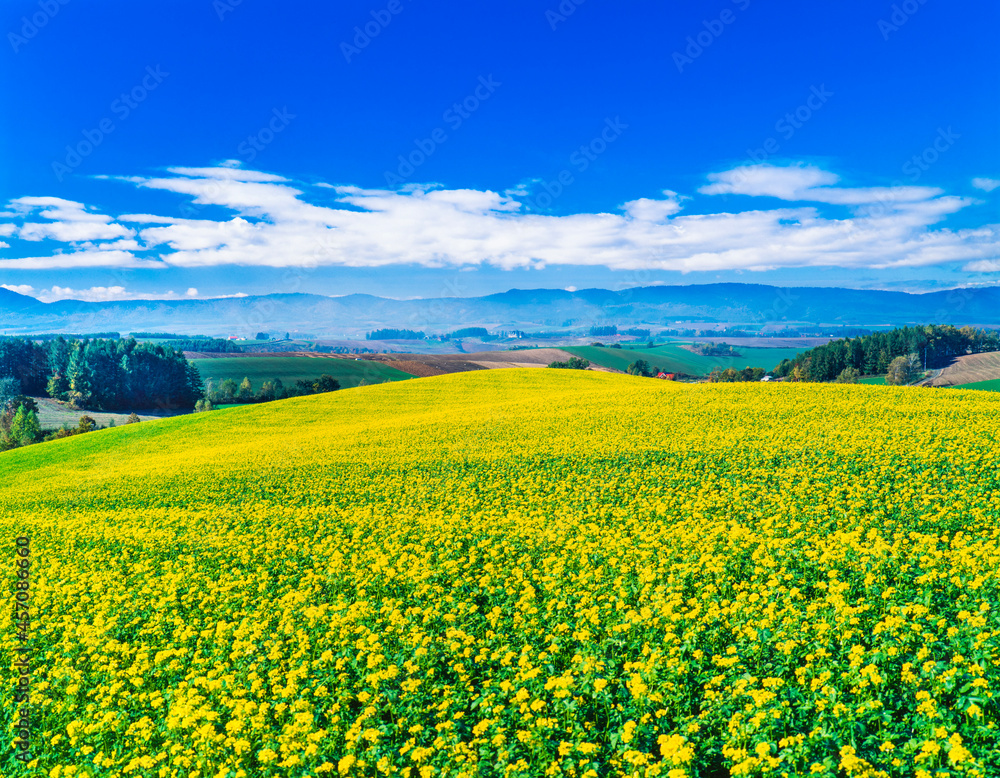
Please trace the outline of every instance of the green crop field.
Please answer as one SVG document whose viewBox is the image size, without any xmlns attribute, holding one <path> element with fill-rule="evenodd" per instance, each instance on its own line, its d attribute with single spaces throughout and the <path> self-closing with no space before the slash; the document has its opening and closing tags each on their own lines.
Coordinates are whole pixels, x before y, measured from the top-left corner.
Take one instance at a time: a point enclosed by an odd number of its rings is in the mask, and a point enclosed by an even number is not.
<svg viewBox="0 0 1000 778">
<path fill-rule="evenodd" d="M 884 376 L 867 376 L 858 379 L 858 383 L 868 385 L 885 385 L 886 381 Z"/>
<path fill-rule="evenodd" d="M 625 371 L 630 363 L 642 358 L 652 366 L 657 366 L 667 372 L 679 372 L 695 375 L 708 375 L 716 366 L 721 370 L 731 367 L 739 370 L 748 366 L 771 370 L 784 359 L 791 359 L 807 349 L 783 348 L 754 348 L 738 347 L 739 357 L 702 356 L 689 351 L 676 344 L 666 344 L 649 349 L 644 347 L 616 349 L 590 346 L 565 348 L 564 350 L 586 359 L 599 366 Z"/>
<path fill-rule="evenodd" d="M 979 381 L 946 388 L 968 389 L 985 391 L 1000 392 L 1000 379 L 993 379 L 991 380 Z"/>
<path fill-rule="evenodd" d="M 332 375 L 345 389 L 363 384 L 375 384 L 412 378 L 409 374 L 380 363 L 362 360 L 292 356 L 272 356 L 268 355 L 198 359 L 190 360 L 198 369 L 204 381 L 212 380 L 217 386 L 221 380 L 230 379 L 240 382 L 245 377 L 249 378 L 255 390 L 265 381 L 279 378 L 287 387 L 297 380 L 313 380 L 324 374 Z"/>
</svg>

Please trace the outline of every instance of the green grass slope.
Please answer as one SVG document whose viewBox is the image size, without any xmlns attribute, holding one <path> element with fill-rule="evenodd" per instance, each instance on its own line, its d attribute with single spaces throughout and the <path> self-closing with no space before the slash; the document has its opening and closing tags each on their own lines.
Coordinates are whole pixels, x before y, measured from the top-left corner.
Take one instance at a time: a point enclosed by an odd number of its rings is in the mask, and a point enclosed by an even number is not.
<svg viewBox="0 0 1000 778">
<path fill-rule="evenodd" d="M 771 370 L 786 358 L 791 359 L 805 349 L 739 348 L 740 357 L 713 357 L 696 354 L 674 344 L 665 344 L 653 348 L 617 349 L 589 346 L 564 348 L 569 352 L 586 359 L 599 366 L 625 371 L 630 363 L 643 358 L 652 366 L 658 366 L 666 372 L 679 372 L 695 375 L 707 375 L 716 367 L 722 370 L 730 367 L 740 369 L 749 366 Z"/>
<path fill-rule="evenodd" d="M 948 388 L 953 388 L 996 392 L 1000 392 L 1000 379 L 993 379 L 989 380 L 974 382 L 963 384 L 953 387 L 945 387 Z"/>
<path fill-rule="evenodd" d="M 344 388 L 355 387 L 362 383 L 371 384 L 405 380 L 413 377 L 399 370 L 377 362 L 361 360 L 292 356 L 250 356 L 197 359 L 190 360 L 198 369 L 204 381 L 213 380 L 216 385 L 224 379 L 232 379 L 239 382 L 245 377 L 249 378 L 256 391 L 264 381 L 278 378 L 286 385 L 291 385 L 297 380 L 313 380 L 325 373 L 334 377 Z"/>
</svg>

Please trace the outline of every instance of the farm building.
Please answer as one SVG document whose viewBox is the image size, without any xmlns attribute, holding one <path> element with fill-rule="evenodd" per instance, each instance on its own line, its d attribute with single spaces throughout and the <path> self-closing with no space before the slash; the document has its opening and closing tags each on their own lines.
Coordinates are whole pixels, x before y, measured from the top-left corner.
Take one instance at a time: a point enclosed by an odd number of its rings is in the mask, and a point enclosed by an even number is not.
<svg viewBox="0 0 1000 778">
<path fill-rule="evenodd" d="M 675 380 L 677 374 L 673 373 L 658 372 L 656 378 L 664 380 Z"/>
</svg>

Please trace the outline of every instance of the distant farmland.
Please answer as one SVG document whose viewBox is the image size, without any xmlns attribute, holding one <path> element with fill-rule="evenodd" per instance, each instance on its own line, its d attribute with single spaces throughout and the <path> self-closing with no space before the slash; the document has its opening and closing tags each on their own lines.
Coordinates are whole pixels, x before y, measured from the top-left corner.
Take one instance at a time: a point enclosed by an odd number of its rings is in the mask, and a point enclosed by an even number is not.
<svg viewBox="0 0 1000 778">
<path fill-rule="evenodd" d="M 563 348 L 568 352 L 591 361 L 594 365 L 625 371 L 629 364 L 639 359 L 644 359 L 652 366 L 656 366 L 667 372 L 677 372 L 695 375 L 708 375 L 716 366 L 721 370 L 731 367 L 739 370 L 749 366 L 772 370 L 784 359 L 792 359 L 807 348 L 759 348 L 737 347 L 740 357 L 701 356 L 683 348 L 676 344 L 666 344 L 652 348 L 613 348 L 588 346 Z"/>
<path fill-rule="evenodd" d="M 992 389 L 992 387 L 981 385 L 993 382 L 1000 378 L 1000 352 L 988 352 L 986 353 L 966 355 L 958 357 L 928 382 L 933 386 L 960 386 L 968 388 Z"/>
<path fill-rule="evenodd" d="M 955 385 L 947 387 L 948 388 L 966 389 L 973 390 L 1000 392 L 1000 379 L 994 379 L 982 381 L 972 382 L 965 384 Z"/>
<path fill-rule="evenodd" d="M 236 357 L 198 358 L 190 360 L 198 369 L 204 382 L 211 380 L 216 384 L 228 378 L 240 382 L 245 377 L 249 378 L 256 391 L 264 381 L 279 379 L 287 386 L 294 384 L 296 380 L 313 380 L 325 373 L 334 377 L 343 388 L 355 387 L 363 383 L 373 384 L 410 379 L 412 375 L 378 362 L 351 359 L 295 356 L 247 355 Z"/>
</svg>

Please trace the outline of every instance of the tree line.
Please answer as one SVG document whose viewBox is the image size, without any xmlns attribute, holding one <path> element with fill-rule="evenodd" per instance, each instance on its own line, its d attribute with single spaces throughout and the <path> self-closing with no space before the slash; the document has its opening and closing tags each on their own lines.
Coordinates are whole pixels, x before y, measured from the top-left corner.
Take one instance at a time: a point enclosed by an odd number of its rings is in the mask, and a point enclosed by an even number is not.
<svg viewBox="0 0 1000 778">
<path fill-rule="evenodd" d="M 195 404 L 195 411 L 213 410 L 214 406 L 222 404 L 257 403 L 335 391 L 341 388 L 339 382 L 328 374 L 322 374 L 319 378 L 311 380 L 298 379 L 293 385 L 287 386 L 278 378 L 263 381 L 259 389 L 255 389 L 250 379 L 245 376 L 240 384 L 230 378 L 224 379 L 217 384 L 211 380 L 207 382 L 205 396 Z"/>
<path fill-rule="evenodd" d="M 584 370 L 589 368 L 590 364 L 589 360 L 579 358 L 575 357 L 571 357 L 568 361 L 553 361 L 547 365 L 548 368 Z"/>
<path fill-rule="evenodd" d="M 691 345 L 692 352 L 705 356 L 736 357 L 742 356 L 733 346 L 724 342 L 720 343 L 710 342 L 705 343 L 696 343 Z"/>
<path fill-rule="evenodd" d="M 931 369 L 945 367 L 960 355 L 1000 351 L 1000 332 L 966 326 L 959 328 L 949 325 L 928 325 L 901 328 L 836 341 L 804 351 L 791 360 L 785 358 L 772 373 L 777 377 L 791 377 L 795 380 L 827 382 L 848 380 L 859 375 L 873 375 L 888 374 L 894 361 L 901 358 L 915 368 L 919 365 Z M 895 371 L 902 365 L 901 361 L 895 363 Z"/>
<path fill-rule="evenodd" d="M 760 381 L 765 376 L 766 372 L 763 368 L 746 366 L 743 370 L 738 370 L 732 367 L 721 370 L 717 367 L 712 370 L 708 377 L 710 382 L 716 383 L 741 382 L 749 382 Z"/>
<path fill-rule="evenodd" d="M 132 333 L 130 337 L 135 338 L 169 340 L 169 345 L 176 350 L 181 351 L 212 353 L 244 353 L 245 349 L 231 340 L 204 336 L 178 336 L 165 333 Z"/>
<path fill-rule="evenodd" d="M 120 332 L 110 331 L 100 332 L 79 334 L 57 333 L 48 333 L 32 334 L 29 336 L 5 335 L 0 335 L 0 339 L 23 339 L 27 338 L 34 341 L 46 341 L 60 338 L 69 339 L 117 339 L 121 337 Z M 138 337 L 137 334 L 132 337 Z"/>
<path fill-rule="evenodd" d="M 383 328 L 366 333 L 366 340 L 394 340 L 398 339 L 409 340 L 422 340 L 426 337 L 424 331 L 416 331 L 405 329 Z"/>
<path fill-rule="evenodd" d="M 205 393 L 200 375 L 179 350 L 162 344 L 140 343 L 132 339 L 107 339 L 75 340 L 58 336 L 51 340 L 39 342 L 28 338 L 7 338 L 0 341 L 0 378 L 13 378 L 19 383 L 19 393 L 31 396 L 47 396 L 70 403 L 75 408 L 105 411 L 119 411 L 137 408 L 189 409 Z"/>
</svg>

